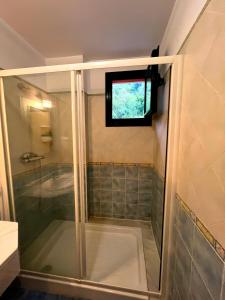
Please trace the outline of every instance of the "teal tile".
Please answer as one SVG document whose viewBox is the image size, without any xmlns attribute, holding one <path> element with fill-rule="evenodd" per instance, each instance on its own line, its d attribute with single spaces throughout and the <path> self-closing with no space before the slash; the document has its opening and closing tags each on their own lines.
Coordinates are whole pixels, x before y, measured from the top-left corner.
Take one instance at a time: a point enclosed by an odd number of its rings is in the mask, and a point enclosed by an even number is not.
<svg viewBox="0 0 225 300">
<path fill-rule="evenodd" d="M 224 280 L 222 290 L 221 300 L 225 300 L 225 274 L 224 275 Z M 224 268 L 224 273 L 225 273 L 225 269 Z"/>
<path fill-rule="evenodd" d="M 100 165 L 99 168 L 99 176 L 102 177 L 112 177 L 112 172 L 113 168 L 112 164 L 103 164 L 105 165 Z"/>
<path fill-rule="evenodd" d="M 108 178 L 106 177 L 104 178 L 100 178 L 100 186 L 102 190 L 112 190 L 112 178 Z"/>
<path fill-rule="evenodd" d="M 88 165 L 87 169 L 87 173 L 88 177 L 99 177 L 99 165 Z"/>
<path fill-rule="evenodd" d="M 126 193 L 126 203 L 129 204 L 137 204 L 138 202 L 138 193 Z"/>
<path fill-rule="evenodd" d="M 102 190 L 100 194 L 100 199 L 101 203 L 102 201 L 104 202 L 108 202 L 112 203 L 112 192 L 110 191 L 106 191 Z"/>
<path fill-rule="evenodd" d="M 120 178 L 125 178 L 125 166 L 116 164 L 114 164 L 113 167 L 113 177 Z"/>
<path fill-rule="evenodd" d="M 126 179 L 126 184 L 125 182 L 126 186 L 126 192 L 129 193 L 129 192 L 136 193 L 138 192 L 138 180 L 128 179 Z"/>
<path fill-rule="evenodd" d="M 197 300 L 213 300 L 208 290 L 194 265 L 192 268 L 191 280 L 190 291 L 190 299 Z"/>
<path fill-rule="evenodd" d="M 152 167 L 140 166 L 138 167 L 139 177 L 141 179 L 152 179 L 153 177 L 153 171 Z"/>
<path fill-rule="evenodd" d="M 112 206 L 112 202 L 107 202 L 109 201 L 105 202 L 101 201 L 100 206 L 100 213 L 102 217 L 112 217 L 113 213 L 112 212 L 113 207 Z"/>
<path fill-rule="evenodd" d="M 134 179 L 132 178 L 137 179 L 138 177 L 138 167 L 136 166 L 126 166 L 126 172 L 125 170 L 126 174 L 126 178 L 130 179 Z"/>
<path fill-rule="evenodd" d="M 93 190 L 93 197 L 92 201 L 95 202 L 99 202 L 101 200 L 102 194 L 102 190 Z"/>
<path fill-rule="evenodd" d="M 100 202 L 97 202 L 89 204 L 88 208 L 90 216 L 98 216 L 96 217 L 100 216 Z"/>
<path fill-rule="evenodd" d="M 113 191 L 112 194 L 112 199 L 113 203 L 125 203 L 125 193 L 120 191 Z"/>
<path fill-rule="evenodd" d="M 190 284 L 191 268 L 191 257 L 186 249 L 182 240 L 178 234 L 177 238 L 176 249 L 176 258 L 175 275 L 175 279 L 178 291 L 180 296 L 182 300 L 188 300 L 189 298 L 189 288 Z"/>
<path fill-rule="evenodd" d="M 101 184 L 102 182 L 100 178 L 98 178 L 92 177 L 94 178 L 89 178 L 88 181 L 88 189 L 99 189 L 101 188 Z"/>
<path fill-rule="evenodd" d="M 136 219 L 137 217 L 137 205 L 133 204 L 126 204 L 125 217 L 129 219 Z"/>
<path fill-rule="evenodd" d="M 125 214 L 125 203 L 120 202 L 117 202 L 113 203 L 113 217 L 120 218 L 124 218 Z"/>
<path fill-rule="evenodd" d="M 178 231 L 179 231 L 187 248 L 191 255 L 192 255 L 193 245 L 194 225 L 195 226 L 189 214 L 185 211 L 183 207 L 181 206 L 179 209 L 179 214 L 177 224 Z"/>
<path fill-rule="evenodd" d="M 113 190 L 124 191 L 125 189 L 125 179 L 121 178 L 113 178 L 112 181 L 112 188 Z"/>
<path fill-rule="evenodd" d="M 223 262 L 209 243 L 196 226 L 194 233 L 193 254 L 193 259 L 196 267 L 200 275 L 214 299 L 219 299 L 222 285 L 222 278 L 224 266 Z"/>
<path fill-rule="evenodd" d="M 139 180 L 139 184 L 138 189 L 139 189 L 139 193 L 152 193 L 153 186 L 152 181 L 151 179 L 147 180 Z"/>
<path fill-rule="evenodd" d="M 140 205 L 139 203 L 138 207 L 137 214 L 138 219 L 143 220 L 150 220 L 151 214 L 151 206 L 149 205 Z"/>
<path fill-rule="evenodd" d="M 153 203 L 153 198 L 152 193 L 139 193 L 139 198 L 138 203 L 140 204 L 147 205 L 151 205 L 152 201 Z"/>
</svg>

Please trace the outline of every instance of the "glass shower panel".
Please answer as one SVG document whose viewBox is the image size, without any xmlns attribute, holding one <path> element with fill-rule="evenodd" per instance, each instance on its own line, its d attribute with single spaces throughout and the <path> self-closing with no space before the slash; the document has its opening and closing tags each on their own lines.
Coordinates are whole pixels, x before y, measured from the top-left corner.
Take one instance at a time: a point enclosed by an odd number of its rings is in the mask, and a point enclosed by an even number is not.
<svg viewBox="0 0 225 300">
<path fill-rule="evenodd" d="M 149 141 L 153 136 L 152 127 L 106 127 L 105 120 L 105 73 L 132 70 L 132 68 L 112 68 L 114 69 L 94 70 L 86 72 L 86 113 L 87 141 L 87 199 L 88 213 L 86 225 L 86 253 L 87 279 L 93 281 L 112 286 L 134 290 L 147 291 L 148 287 L 146 267 L 148 263 L 146 259 L 146 250 L 151 241 L 146 241 L 145 237 L 152 237 L 152 230 L 150 222 L 150 215 L 152 176 L 151 146 Z M 142 198 L 139 194 L 139 186 L 144 183 L 145 192 Z M 99 91 L 92 91 L 92 85 L 98 87 Z M 131 101 L 136 102 L 136 93 Z M 158 278 L 156 278 L 156 289 L 157 291 Z M 144 177 L 139 176 L 140 172 Z M 141 178 L 145 182 L 140 182 Z M 148 67 L 144 65 L 143 69 Z M 88 86 L 89 82 L 93 83 Z"/>
<path fill-rule="evenodd" d="M 153 115 L 152 126 L 120 127 L 106 127 L 105 118 L 106 118 L 105 73 L 110 72 L 130 71 L 134 68 L 115 68 L 108 69 L 85 71 L 85 108 L 87 140 L 87 212 L 85 228 L 86 242 L 86 279 L 108 285 L 142 291 L 158 292 L 160 288 L 160 274 L 162 255 L 162 241 L 165 179 L 169 96 L 170 76 L 170 71 L 164 76 L 165 84 L 158 91 L 158 111 Z M 120 112 L 124 109 L 124 102 L 127 96 L 123 89 L 117 103 L 121 105 Z M 137 98 L 135 93 L 129 93 L 129 101 L 135 102 Z M 148 66 L 144 66 L 139 69 L 146 70 Z"/>
<path fill-rule="evenodd" d="M 73 176 L 73 150 L 71 100 L 71 85 L 70 72 L 61 72 L 4 78 L 4 85 L 5 103 L 13 188 L 13 194 L 11 198 L 12 210 L 19 225 L 19 243 L 21 258 L 21 267 L 25 270 L 74 278 L 79 277 L 79 260 L 76 245 L 77 241 L 75 216 L 74 195 L 75 190 Z"/>
</svg>

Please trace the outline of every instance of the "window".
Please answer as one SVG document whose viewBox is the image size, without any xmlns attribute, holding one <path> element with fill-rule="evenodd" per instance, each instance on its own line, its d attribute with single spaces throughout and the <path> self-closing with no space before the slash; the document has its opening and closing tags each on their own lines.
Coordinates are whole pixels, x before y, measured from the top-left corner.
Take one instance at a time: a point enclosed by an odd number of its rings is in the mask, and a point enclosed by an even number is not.
<svg viewBox="0 0 225 300">
<path fill-rule="evenodd" d="M 151 112 L 151 106 L 152 82 L 150 77 L 148 77 L 148 70 L 138 70 L 136 71 L 132 71 L 114 72 L 106 73 L 106 126 L 151 126 L 152 117 Z"/>
</svg>

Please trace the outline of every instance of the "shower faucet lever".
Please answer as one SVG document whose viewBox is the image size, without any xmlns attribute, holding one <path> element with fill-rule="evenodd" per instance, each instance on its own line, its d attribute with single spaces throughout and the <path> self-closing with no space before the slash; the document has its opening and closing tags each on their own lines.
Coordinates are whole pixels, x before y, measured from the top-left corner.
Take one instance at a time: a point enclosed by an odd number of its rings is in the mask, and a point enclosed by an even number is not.
<svg viewBox="0 0 225 300">
<path fill-rule="evenodd" d="M 27 152 L 23 153 L 20 157 L 20 160 L 24 163 L 34 162 L 35 161 L 40 160 L 46 158 L 43 156 L 41 156 L 32 152 Z"/>
</svg>

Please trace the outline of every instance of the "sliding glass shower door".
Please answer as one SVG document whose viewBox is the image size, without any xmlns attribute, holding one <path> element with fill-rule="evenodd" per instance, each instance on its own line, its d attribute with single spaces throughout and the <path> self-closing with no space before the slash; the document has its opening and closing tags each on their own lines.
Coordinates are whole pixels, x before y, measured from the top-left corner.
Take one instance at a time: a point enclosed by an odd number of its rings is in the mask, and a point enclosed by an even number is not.
<svg viewBox="0 0 225 300">
<path fill-rule="evenodd" d="M 169 207 L 174 191 L 172 184 L 175 180 L 174 151 L 167 151 L 167 144 L 172 150 L 177 143 L 178 131 L 176 124 L 179 112 L 178 102 L 180 95 L 180 79 L 182 72 L 182 58 L 169 57 L 155 58 L 128 59 L 117 61 L 89 62 L 80 64 L 42 67 L 14 70 L 4 70 L 0 72 L 0 167 L 2 193 L 4 198 L 0 206 L 1 218 L 18 221 L 19 229 L 19 246 L 22 272 L 30 279 L 46 280 L 46 286 L 54 282 L 47 279 L 57 279 L 58 284 L 64 284 L 74 289 L 67 289 L 71 293 L 77 289 L 77 284 L 81 284 L 80 288 L 96 289 L 111 293 L 131 292 L 135 296 L 148 296 L 153 292 L 156 297 L 166 288 L 162 285 L 166 279 L 166 267 L 162 266 L 162 261 L 167 261 L 166 250 L 168 246 Z M 157 114 L 153 119 L 153 126 L 146 128 L 106 128 L 105 123 L 105 73 L 109 71 L 125 71 L 133 66 L 146 69 L 151 64 L 172 64 L 172 76 L 169 70 L 164 76 L 165 84 L 159 89 Z M 85 91 L 89 91 L 94 81 L 98 85 L 102 77 L 101 89 L 96 93 L 85 94 L 83 85 L 83 75 L 86 71 L 91 73 L 85 82 L 89 84 Z M 164 205 L 166 217 L 164 226 Z M 124 88 L 119 91 L 124 95 Z M 172 179 L 166 183 L 167 178 Z"/>
<path fill-rule="evenodd" d="M 60 72 L 16 77 L 5 77 L 2 82 L 2 90 L 4 94 L 1 98 L 2 117 L 4 121 L 5 150 L 6 150 L 10 194 L 11 214 L 19 224 L 19 245 L 21 257 L 21 266 L 23 270 L 56 275 L 73 278 L 80 278 L 80 262 L 79 231 L 78 224 L 79 220 L 78 207 L 78 192 L 77 155 L 76 131 L 75 100 L 75 82 L 71 72 Z"/>
</svg>

